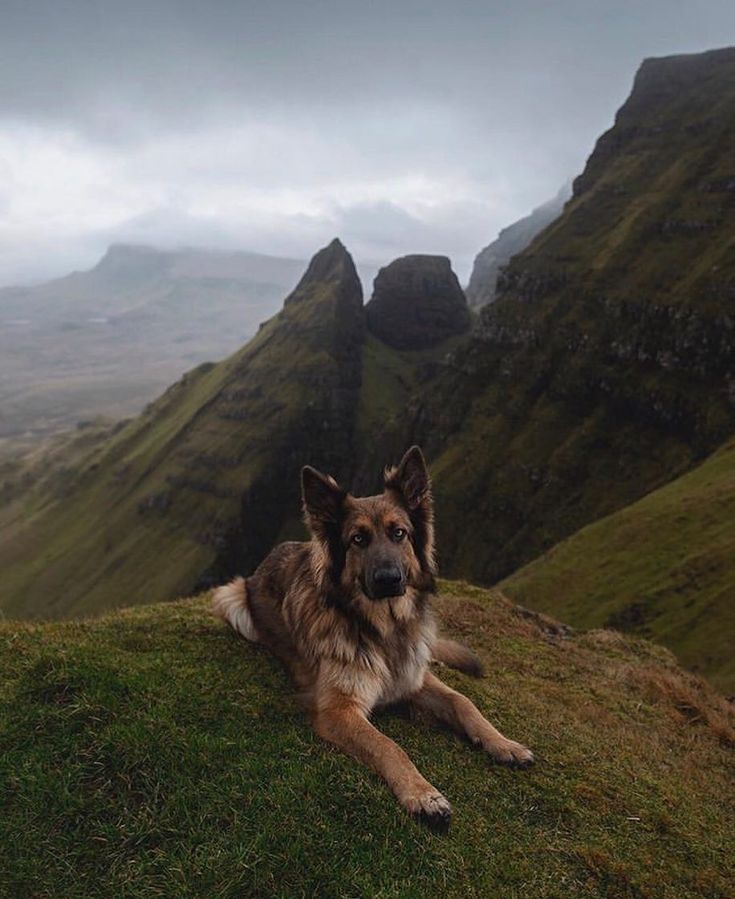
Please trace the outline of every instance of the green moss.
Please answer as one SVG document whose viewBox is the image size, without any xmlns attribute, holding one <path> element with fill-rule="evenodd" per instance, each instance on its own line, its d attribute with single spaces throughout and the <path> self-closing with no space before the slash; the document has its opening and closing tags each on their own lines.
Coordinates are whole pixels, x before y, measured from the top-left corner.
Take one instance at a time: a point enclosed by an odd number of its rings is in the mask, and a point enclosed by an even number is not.
<svg viewBox="0 0 735 899">
<path fill-rule="evenodd" d="M 395 350 L 368 333 L 363 350 L 362 363 L 362 379 L 357 420 L 357 437 L 360 444 L 370 444 L 380 437 L 389 422 L 396 419 L 406 421 L 406 404 L 435 376 L 441 361 L 461 345 L 462 337 L 450 338 L 434 348 L 419 350 Z"/>
<path fill-rule="evenodd" d="M 524 773 L 494 767 L 476 750 L 447 732 L 390 712 L 377 715 L 377 724 L 409 752 L 420 768 L 453 801 L 454 821 L 448 835 L 433 834 L 405 817 L 383 784 L 371 773 L 314 737 L 283 673 L 266 652 L 239 639 L 207 614 L 207 597 L 118 613 L 93 622 L 35 625 L 0 623 L 0 782 L 2 791 L 0 893 L 11 896 L 225 896 L 546 897 L 726 897 L 733 877 L 731 837 L 735 822 L 729 796 L 729 714 L 721 701 L 648 644 L 603 634 L 562 639 L 497 596 L 467 585 L 446 583 L 440 610 L 445 629 L 476 647 L 491 672 L 482 682 L 443 669 L 441 676 L 472 697 L 503 730 L 535 747 L 539 764 Z M 678 710 L 683 700 L 697 703 L 698 719 Z"/>
</svg>

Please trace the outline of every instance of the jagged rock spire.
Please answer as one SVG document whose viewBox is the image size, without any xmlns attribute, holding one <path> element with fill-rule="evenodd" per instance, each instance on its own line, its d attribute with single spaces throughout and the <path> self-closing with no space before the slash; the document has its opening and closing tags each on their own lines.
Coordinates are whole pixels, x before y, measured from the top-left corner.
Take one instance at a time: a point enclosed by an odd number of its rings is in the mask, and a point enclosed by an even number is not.
<svg viewBox="0 0 735 899">
<path fill-rule="evenodd" d="M 362 286 L 351 255 L 339 239 L 335 238 L 329 244 L 314 255 L 297 286 L 285 301 L 285 305 L 295 302 L 302 301 L 311 295 L 315 287 L 321 287 L 325 284 L 339 284 L 341 296 L 346 297 L 353 304 L 362 305 Z"/>
</svg>

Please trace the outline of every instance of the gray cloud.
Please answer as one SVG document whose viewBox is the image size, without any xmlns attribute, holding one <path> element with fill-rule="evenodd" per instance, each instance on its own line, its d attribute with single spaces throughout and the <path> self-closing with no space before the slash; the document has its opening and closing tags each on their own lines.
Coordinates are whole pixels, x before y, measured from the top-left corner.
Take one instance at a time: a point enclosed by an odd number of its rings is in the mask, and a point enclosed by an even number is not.
<svg viewBox="0 0 735 899">
<path fill-rule="evenodd" d="M 503 226 L 549 197 L 578 169 L 628 92 L 635 69 L 645 56 L 694 51 L 734 42 L 735 8 L 729 0 L 702 3 L 569 0 L 506 3 L 499 0 L 459 0 L 452 4 L 412 0 L 282 2 L 51 0 L 4 0 L 0 38 L 0 282 L 39 277 L 91 262 L 109 236 L 137 235 L 153 243 L 198 242 L 304 256 L 338 232 L 358 256 L 382 262 L 403 251 L 446 252 L 465 273 L 473 254 Z"/>
</svg>

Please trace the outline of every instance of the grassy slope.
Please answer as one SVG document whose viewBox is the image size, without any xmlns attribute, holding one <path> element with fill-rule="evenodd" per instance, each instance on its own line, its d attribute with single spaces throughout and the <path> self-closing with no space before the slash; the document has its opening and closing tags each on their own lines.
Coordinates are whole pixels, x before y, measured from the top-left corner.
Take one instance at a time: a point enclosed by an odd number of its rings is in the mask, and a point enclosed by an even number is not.
<svg viewBox="0 0 735 899">
<path fill-rule="evenodd" d="M 171 598 L 189 592 L 217 554 L 217 540 L 239 521 L 241 498 L 250 485 L 262 483 L 272 470 L 292 492 L 283 511 L 268 491 L 267 512 L 276 527 L 270 541 L 302 537 L 297 472 L 306 460 L 319 465 L 317 422 L 322 421 L 320 408 L 331 403 L 335 365 L 330 349 L 334 341 L 330 285 L 325 284 L 305 303 L 291 303 L 239 352 L 220 364 L 199 367 L 170 388 L 140 416 L 121 427 L 92 426 L 34 453 L 22 464 L 0 460 L 0 484 L 5 502 L 0 506 L 0 566 L 0 607 L 5 614 L 27 617 L 62 617 Z M 362 468 L 366 482 L 376 478 L 387 460 L 383 449 L 368 453 L 387 416 L 399 411 L 421 384 L 423 374 L 457 343 L 455 339 L 429 351 L 394 351 L 369 335 L 364 345 L 362 381 L 354 414 L 355 440 L 363 455 Z M 331 423 L 324 438 L 338 447 Z M 406 448 L 400 441 L 394 449 L 395 459 Z M 161 565 L 161 559 L 175 558 L 177 565 Z"/>
<path fill-rule="evenodd" d="M 735 277 L 735 195 L 732 184 L 732 150 L 735 140 L 735 49 L 723 52 L 645 61 L 612 129 L 601 137 L 561 216 L 508 265 L 496 302 L 483 310 L 480 330 L 426 394 L 422 439 L 435 466 L 440 544 L 445 571 L 476 580 L 497 581 L 581 527 L 624 506 L 693 467 L 735 432 L 735 411 L 731 387 L 735 332 L 732 314 Z"/>
<path fill-rule="evenodd" d="M 288 305 L 243 348 L 221 364 L 200 366 L 168 390 L 142 414 L 112 436 L 84 452 L 49 460 L 48 470 L 36 464 L 30 488 L 12 493 L 27 472 L 17 473 L 7 492 L 12 497 L 0 510 L 0 565 L 4 569 L 0 607 L 8 614 L 54 617 L 174 597 L 191 590 L 198 577 L 215 557 L 217 541 L 240 520 L 240 495 L 297 443 L 297 433 L 306 433 L 320 407 L 314 403 L 330 393 L 332 382 L 339 377 L 331 350 L 334 343 L 336 294 L 341 282 L 336 278 L 310 287 L 306 298 Z M 289 461 L 295 493 L 301 458 Z M 179 564 L 162 567 L 160 559 L 172 559 Z"/>
<path fill-rule="evenodd" d="M 487 662 L 491 675 L 479 682 L 445 670 L 441 676 L 470 695 L 505 731 L 535 747 L 539 764 L 525 773 L 493 767 L 481 754 L 448 733 L 393 713 L 378 714 L 379 726 L 404 746 L 428 777 L 451 798 L 456 813 L 449 835 L 434 835 L 403 816 L 378 778 L 313 737 L 280 668 L 265 652 L 236 638 L 208 614 L 206 597 L 115 613 L 97 621 L 37 625 L 6 622 L 0 625 L 0 778 L 2 792 L 0 884 L 1 895 L 70 897 L 119 896 L 358 896 L 649 897 L 677 899 L 727 896 L 733 881 L 732 712 L 706 685 L 676 668 L 667 651 L 607 631 L 566 637 L 547 620 L 527 616 L 499 595 L 460 584 L 445 584 L 439 608 L 445 630 L 471 642 Z"/>
<path fill-rule="evenodd" d="M 155 461 L 171 451 L 172 442 L 186 431 L 196 415 L 198 401 L 205 402 L 215 379 L 222 376 L 232 363 L 227 362 L 206 373 L 192 373 L 158 400 L 152 409 L 84 457 L 53 471 L 1 513 L 4 539 L 0 551 L 4 571 L 3 608 L 9 614 L 55 615 L 64 610 L 89 611 L 100 601 L 97 591 L 104 585 L 104 602 L 109 606 L 134 604 L 145 589 L 166 596 L 146 581 L 155 560 L 186 546 L 187 559 L 204 567 L 209 556 L 205 547 L 195 545 L 179 528 L 178 534 L 162 516 L 141 523 L 137 505 L 147 496 L 166 488 L 165 474 L 156 478 Z M 125 565 L 134 557 L 136 565 Z M 168 579 L 177 574 L 170 569 Z M 179 581 L 182 590 L 187 581 Z"/>
<path fill-rule="evenodd" d="M 501 586 L 515 599 L 582 627 L 617 626 L 632 630 L 660 641 L 673 650 L 685 665 L 705 673 L 718 687 L 735 693 L 735 655 L 732 650 L 735 619 L 735 440 L 730 442 L 693 471 L 618 512 L 589 525 L 507 579 Z"/>
</svg>

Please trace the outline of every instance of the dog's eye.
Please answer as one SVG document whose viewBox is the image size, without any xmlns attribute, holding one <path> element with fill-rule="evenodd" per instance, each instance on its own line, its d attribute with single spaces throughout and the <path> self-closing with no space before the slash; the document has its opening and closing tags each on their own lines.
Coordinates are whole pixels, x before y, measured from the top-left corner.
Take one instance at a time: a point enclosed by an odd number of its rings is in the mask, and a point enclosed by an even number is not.
<svg viewBox="0 0 735 899">
<path fill-rule="evenodd" d="M 400 527 L 394 529 L 392 533 L 392 537 L 394 541 L 399 542 L 405 538 L 406 534 L 406 530 Z"/>
<path fill-rule="evenodd" d="M 352 536 L 351 541 L 354 545 L 359 546 L 363 546 L 366 542 L 366 538 L 364 534 L 360 533 L 356 533 L 356 534 Z"/>
</svg>

